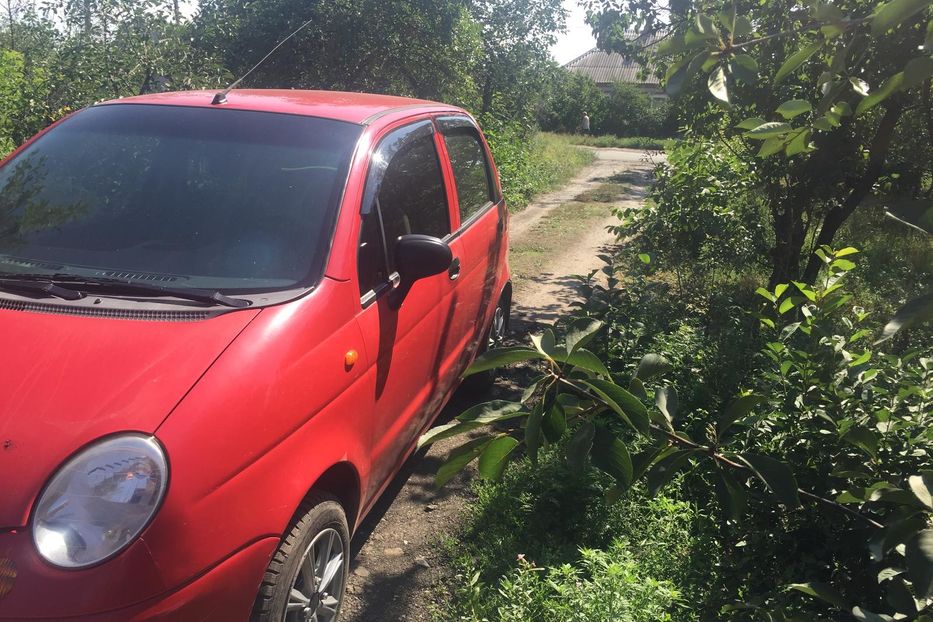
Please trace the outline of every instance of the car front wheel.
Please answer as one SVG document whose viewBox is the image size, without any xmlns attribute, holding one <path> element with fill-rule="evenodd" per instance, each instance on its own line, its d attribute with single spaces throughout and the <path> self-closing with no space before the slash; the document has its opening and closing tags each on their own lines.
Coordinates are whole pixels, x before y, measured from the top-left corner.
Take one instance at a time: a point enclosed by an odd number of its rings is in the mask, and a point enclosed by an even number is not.
<svg viewBox="0 0 933 622">
<path fill-rule="evenodd" d="M 273 557 L 263 578 L 252 619 L 255 622 L 335 622 L 338 618 L 344 597 L 349 568 L 349 531 L 345 514 L 338 501 L 326 496 L 319 496 L 303 504 L 299 513 Z"/>
</svg>

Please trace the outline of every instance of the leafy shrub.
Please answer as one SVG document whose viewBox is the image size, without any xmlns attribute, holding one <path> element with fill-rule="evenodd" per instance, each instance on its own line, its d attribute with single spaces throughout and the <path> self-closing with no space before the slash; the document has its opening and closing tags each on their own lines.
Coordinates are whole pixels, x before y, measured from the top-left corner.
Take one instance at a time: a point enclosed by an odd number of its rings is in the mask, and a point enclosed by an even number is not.
<svg viewBox="0 0 933 622">
<path fill-rule="evenodd" d="M 668 582 L 658 581 L 644 574 L 640 564 L 633 559 L 624 542 L 618 542 L 607 551 L 584 549 L 579 567 L 569 564 L 554 568 L 538 568 L 521 559 L 519 568 L 503 580 L 498 590 L 500 603 L 496 609 L 496 619 L 502 622 L 526 622 L 530 620 L 550 620 L 566 622 L 665 622 L 672 619 L 669 610 L 679 595 Z"/>
<path fill-rule="evenodd" d="M 753 169 L 730 150 L 729 146 L 713 141 L 694 139 L 680 143 L 667 154 L 667 162 L 659 165 L 655 171 L 657 182 L 650 195 L 650 201 L 643 207 L 622 209 L 617 212 L 623 221 L 615 230 L 621 235 L 637 235 L 642 249 L 676 270 L 682 290 L 686 276 L 721 266 L 739 268 L 765 261 L 769 246 L 762 201 L 757 191 Z"/>
<path fill-rule="evenodd" d="M 621 83 L 617 83 L 612 86 L 605 105 L 605 116 L 598 125 L 593 126 L 592 131 L 596 134 L 612 134 L 620 136 L 640 136 L 667 137 L 672 135 L 676 129 L 672 114 L 672 108 L 667 100 L 654 101 L 645 93 L 633 85 Z"/>
<path fill-rule="evenodd" d="M 855 266 L 851 247 L 835 251 L 825 246 L 817 252 L 825 267 L 820 282 L 810 285 L 797 282 L 759 291 L 771 308 L 757 317 L 772 336 L 762 351 L 754 392 L 743 392 L 709 412 L 683 412 L 675 389 L 659 381 L 673 368 L 670 361 L 655 354 L 645 355 L 630 374 L 614 374 L 590 349 L 603 325 L 588 317 L 569 323 L 560 341 L 551 329 L 531 338 L 532 347 L 493 350 L 480 357 L 471 369 L 476 372 L 520 360 L 537 362 L 541 375 L 531 382 L 519 403 L 493 402 L 470 409 L 451 423 L 428 433 L 425 443 L 490 424 L 521 419 L 524 425 L 477 438 L 451 454 L 457 468 L 478 457 L 480 475 L 493 480 L 501 476 L 511 455 L 523 444 L 532 466 L 545 449 L 557 446 L 571 471 L 586 473 L 588 464 L 613 479 L 606 497 L 617 498 L 643 480 L 652 495 L 674 481 L 680 481 L 681 495 L 702 507 L 720 507 L 721 581 L 727 592 L 711 589 L 702 599 L 707 605 L 737 598 L 744 610 L 765 610 L 769 619 L 808 618 L 850 610 L 858 620 L 922 619 L 919 612 L 933 607 L 933 485 L 930 406 L 933 395 L 933 349 L 897 356 L 868 343 L 876 328 L 862 324 L 866 317 L 843 287 L 846 276 Z M 804 601 L 799 591 L 817 600 Z M 454 469 L 444 466 L 445 478 Z"/>
<path fill-rule="evenodd" d="M 693 505 L 666 496 L 648 497 L 641 488 L 609 505 L 603 496 L 610 479 L 595 471 L 580 472 L 570 469 L 562 457 L 563 448 L 555 447 L 543 451 L 536 465 L 526 458 L 515 463 L 498 482 L 480 481 L 476 485 L 477 498 L 452 552 L 460 573 L 453 606 L 460 620 L 575 620 L 564 607 L 570 601 L 584 598 L 588 589 L 606 594 L 606 602 L 577 603 L 573 607 L 597 616 L 592 620 L 613 619 L 598 616 L 598 607 L 645 598 L 646 611 L 659 612 L 669 611 L 675 592 L 685 600 L 699 599 L 716 576 L 711 570 L 717 556 L 713 522 Z M 693 605 L 674 610 L 676 620 L 694 619 Z M 618 619 L 649 620 L 649 616 Z"/>
<path fill-rule="evenodd" d="M 593 154 L 575 147 L 568 141 L 552 135 L 540 134 L 517 121 L 507 121 L 487 114 L 480 121 L 498 169 L 507 205 L 511 211 L 516 212 L 524 208 L 536 194 L 546 191 L 565 182 L 594 159 Z"/>
</svg>

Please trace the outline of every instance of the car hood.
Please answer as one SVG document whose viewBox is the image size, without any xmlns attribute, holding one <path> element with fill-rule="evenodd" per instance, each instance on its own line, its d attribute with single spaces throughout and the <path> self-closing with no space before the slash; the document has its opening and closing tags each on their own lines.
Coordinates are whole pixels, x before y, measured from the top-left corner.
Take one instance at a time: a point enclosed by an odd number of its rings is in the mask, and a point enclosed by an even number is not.
<svg viewBox="0 0 933 622">
<path fill-rule="evenodd" d="M 225 313 L 205 320 L 188 322 L 148 321 L 75 316 L 0 309 L 0 476 L 0 527 L 25 526 L 32 503 L 51 474 L 77 449 L 105 435 L 125 431 L 153 433 L 191 387 L 259 311 L 249 310 Z"/>
</svg>

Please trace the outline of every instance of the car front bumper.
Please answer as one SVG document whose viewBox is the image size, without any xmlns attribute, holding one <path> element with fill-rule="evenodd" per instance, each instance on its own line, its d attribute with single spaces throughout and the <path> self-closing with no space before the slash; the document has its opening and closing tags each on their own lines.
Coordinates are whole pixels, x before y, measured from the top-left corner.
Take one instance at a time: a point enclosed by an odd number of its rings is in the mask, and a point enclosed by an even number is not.
<svg viewBox="0 0 933 622">
<path fill-rule="evenodd" d="M 54 584 L 59 581 L 46 582 L 27 575 L 10 563 L 10 559 L 0 545 L 0 561 L 6 560 L 15 571 L 6 573 L 7 593 L 0 597 L 0 622 L 50 620 L 66 622 L 229 622 L 246 621 L 251 611 L 262 576 L 278 543 L 276 538 L 268 537 L 241 549 L 186 584 L 129 606 L 108 607 L 108 602 L 118 601 L 120 589 L 125 577 L 115 577 L 110 590 L 95 588 L 96 594 L 84 593 L 79 606 L 84 613 L 75 613 L 58 597 Z M 81 571 L 68 571 L 69 581 L 81 592 Z M 16 575 L 14 579 L 8 579 L 11 574 Z"/>
</svg>

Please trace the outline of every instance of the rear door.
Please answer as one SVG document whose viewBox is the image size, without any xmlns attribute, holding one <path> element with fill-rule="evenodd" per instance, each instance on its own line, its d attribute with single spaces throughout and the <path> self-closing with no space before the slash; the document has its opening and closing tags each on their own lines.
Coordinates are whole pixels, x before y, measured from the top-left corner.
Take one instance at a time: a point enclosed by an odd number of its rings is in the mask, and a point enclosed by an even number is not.
<svg viewBox="0 0 933 622">
<path fill-rule="evenodd" d="M 451 237 L 451 243 L 460 262 L 460 274 L 456 282 L 454 321 L 445 346 L 458 359 L 453 366 L 461 373 L 474 355 L 483 338 L 492 311 L 500 293 L 497 289 L 497 282 L 504 259 L 507 215 L 496 183 L 487 148 L 472 120 L 464 116 L 453 116 L 436 119 L 455 189 L 455 210 L 459 227 Z"/>
<path fill-rule="evenodd" d="M 373 438 L 371 494 L 393 473 L 443 399 L 439 370 L 445 357 L 444 344 L 453 322 L 452 295 L 455 282 L 446 272 L 417 281 L 401 300 L 398 288 L 399 277 L 394 264 L 394 248 L 399 237 L 408 234 L 426 234 L 443 239 L 450 237 L 451 227 L 448 196 L 431 120 L 424 120 L 395 129 L 380 140 L 373 154 L 361 208 L 361 229 L 358 256 L 358 276 L 361 298 L 360 324 L 374 386 L 371 405 Z"/>
</svg>

